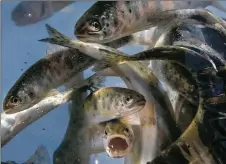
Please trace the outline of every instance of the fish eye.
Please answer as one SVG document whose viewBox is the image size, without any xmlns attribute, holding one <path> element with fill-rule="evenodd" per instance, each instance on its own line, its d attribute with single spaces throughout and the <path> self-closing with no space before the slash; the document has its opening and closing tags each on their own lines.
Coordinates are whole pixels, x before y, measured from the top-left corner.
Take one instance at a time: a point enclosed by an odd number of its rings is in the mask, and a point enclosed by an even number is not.
<svg viewBox="0 0 226 164">
<path fill-rule="evenodd" d="M 20 99 L 17 97 L 11 97 L 10 100 L 11 103 L 15 105 L 16 105 L 20 103 Z"/>
<path fill-rule="evenodd" d="M 130 95 L 126 97 L 126 103 L 131 103 L 133 100 L 132 96 Z"/>
<path fill-rule="evenodd" d="M 104 132 L 106 136 L 108 134 L 106 130 Z"/>
<path fill-rule="evenodd" d="M 129 129 L 127 127 L 124 129 L 126 133 L 129 133 Z"/>
<path fill-rule="evenodd" d="M 89 24 L 89 29 L 90 31 L 94 31 L 95 32 L 100 31 L 101 27 L 100 23 L 97 21 L 90 21 Z"/>
</svg>

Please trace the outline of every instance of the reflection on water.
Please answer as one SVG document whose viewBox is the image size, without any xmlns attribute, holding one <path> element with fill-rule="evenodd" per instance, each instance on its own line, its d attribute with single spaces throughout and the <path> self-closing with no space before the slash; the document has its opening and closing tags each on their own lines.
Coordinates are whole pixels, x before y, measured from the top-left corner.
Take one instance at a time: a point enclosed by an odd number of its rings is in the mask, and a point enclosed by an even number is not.
<svg viewBox="0 0 226 164">
<path fill-rule="evenodd" d="M 83 14 L 94 2 L 53 1 L 33 1 L 13 2 L 3 1 L 2 4 L 2 82 L 2 98 L 4 99 L 10 89 L 24 72 L 31 66 L 40 59 L 46 56 L 46 52 L 50 49 L 49 45 L 37 41 L 48 36 L 45 25 L 47 23 L 55 28 L 65 35 L 75 39 L 74 34 L 74 27 L 76 22 Z M 97 128 L 96 132 L 101 132 L 97 136 L 92 132 L 94 137 L 91 142 L 87 137 L 91 132 L 87 132 L 82 127 L 83 123 L 73 122 L 81 117 L 78 112 L 81 108 L 74 102 L 61 105 L 21 131 L 2 148 L 2 161 L 15 161 L 16 163 L 33 162 L 33 164 L 44 163 L 62 163 L 62 159 L 69 162 L 76 158 L 77 163 L 91 163 L 99 164 L 106 163 L 131 163 L 128 159 L 133 159 L 128 156 L 127 161 L 122 158 L 110 158 L 105 151 L 103 154 L 102 138 L 104 133 L 103 127 L 93 127 L 93 131 Z M 186 129 L 195 113 L 195 107 L 181 96 L 181 102 L 176 104 L 178 115 L 175 117 L 182 122 L 178 125 L 182 130 Z M 223 39 L 212 31 L 204 28 L 203 32 L 206 43 L 225 58 L 226 43 L 216 41 Z M 109 86 L 126 87 L 123 80 L 118 77 L 106 77 L 105 86 Z M 119 49 L 129 54 L 134 54 L 143 50 L 146 46 L 136 45 L 127 45 Z M 89 153 L 83 143 L 83 139 L 85 143 L 90 143 L 95 145 L 93 149 L 94 153 L 90 156 L 90 162 L 86 159 L 82 159 L 81 156 Z M 90 68 L 84 72 L 84 76 L 77 77 L 74 79 L 84 79 L 91 76 L 93 73 Z M 220 17 L 224 17 L 225 13 L 210 7 L 211 11 Z M 220 93 L 221 83 L 216 81 L 215 93 Z M 52 52 L 60 50 L 59 46 L 52 46 L 51 49 Z M 158 63 L 151 63 L 157 73 Z M 77 145 L 83 145 L 82 152 L 77 149 Z M 77 101 L 80 102 L 85 98 L 79 95 Z M 187 106 L 192 107 L 192 113 L 187 110 Z M 80 158 L 74 157 L 80 153 Z M 196 30 L 193 34 L 198 35 Z M 182 121 L 180 118 L 187 117 Z M 10 122 L 14 119 L 12 115 Z M 50 156 L 52 162 L 48 161 Z M 164 136 L 159 136 L 159 138 L 164 138 Z M 140 145 L 137 141 L 135 145 Z M 41 146 L 42 149 L 36 149 Z M 226 3 L 222 4 L 226 7 Z M 185 31 L 185 36 L 188 34 Z M 3 134 L 3 129 L 0 133 Z M 146 146 L 148 143 L 144 143 Z"/>
</svg>

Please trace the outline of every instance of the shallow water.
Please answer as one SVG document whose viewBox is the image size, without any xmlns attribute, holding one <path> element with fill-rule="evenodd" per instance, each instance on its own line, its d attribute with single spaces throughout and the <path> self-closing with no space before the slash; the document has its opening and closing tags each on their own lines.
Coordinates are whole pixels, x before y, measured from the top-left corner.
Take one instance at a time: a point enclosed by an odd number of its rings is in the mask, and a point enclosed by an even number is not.
<svg viewBox="0 0 226 164">
<path fill-rule="evenodd" d="M 46 51 L 47 45 L 44 43 L 36 41 L 38 40 L 47 37 L 45 25 L 47 23 L 55 28 L 67 36 L 75 38 L 73 34 L 74 25 L 77 20 L 94 2 L 77 2 L 70 5 L 63 10 L 56 13 L 51 17 L 34 24 L 26 26 L 16 26 L 14 22 L 11 19 L 11 13 L 13 9 L 21 1 L 6 1 L 2 1 L 2 94 L 2 101 L 10 88 L 26 69 L 30 67 L 34 63 L 41 58 L 46 55 Z M 2 161 L 14 161 L 21 163 L 27 160 L 40 145 L 44 145 L 47 149 L 51 157 L 61 142 L 65 134 L 69 119 L 68 105 L 65 104 L 52 111 L 26 128 L 21 132 L 6 145 L 2 149 Z M 123 159 L 113 159 L 108 157 L 106 153 L 102 153 L 98 158 L 100 164 L 105 163 L 111 164 L 116 163 L 123 163 Z M 124 83 L 118 78 L 108 78 L 104 86 L 124 86 Z M 123 51 L 129 54 L 133 54 L 142 50 L 144 48 L 140 46 L 127 46 L 122 48 Z M 216 14 L 222 17 L 226 17 L 225 13 L 223 13 L 213 8 L 208 8 Z M 85 72 L 85 77 L 90 76 L 91 74 L 91 70 Z M 93 158 L 90 163 L 96 163 Z M 224 6 L 226 7 L 226 2 L 223 2 Z"/>
</svg>

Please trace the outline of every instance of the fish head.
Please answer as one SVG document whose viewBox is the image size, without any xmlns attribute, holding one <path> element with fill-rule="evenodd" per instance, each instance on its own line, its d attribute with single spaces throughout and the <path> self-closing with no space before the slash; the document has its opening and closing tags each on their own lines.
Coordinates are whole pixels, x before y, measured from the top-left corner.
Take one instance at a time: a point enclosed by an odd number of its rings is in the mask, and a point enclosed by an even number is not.
<svg viewBox="0 0 226 164">
<path fill-rule="evenodd" d="M 117 14 L 118 16 L 121 12 L 122 11 L 118 11 L 117 7 L 115 7 L 117 1 L 98 1 L 86 11 L 82 17 L 77 21 L 75 25 L 74 34 L 79 40 L 87 42 L 101 43 L 105 43 L 111 41 L 118 31 L 118 27 L 125 21 L 121 19 L 118 19 Z"/>
<path fill-rule="evenodd" d="M 138 92 L 134 90 L 126 88 L 121 88 L 119 87 L 115 90 L 119 93 L 116 93 L 118 98 L 113 100 L 113 105 L 116 109 L 118 111 L 121 113 L 126 112 L 128 112 L 128 114 L 133 114 L 129 112 L 132 111 L 137 112 L 144 108 L 146 101 L 144 96 Z"/>
<path fill-rule="evenodd" d="M 11 89 L 7 94 L 3 102 L 3 109 L 6 114 L 11 114 L 25 110 L 32 106 L 36 103 L 35 98 L 35 93 L 33 89 L 34 88 L 28 87 L 20 89 L 18 89 L 17 85 L 14 85 Z"/>
<path fill-rule="evenodd" d="M 11 15 L 11 19 L 14 21 L 17 26 L 22 26 L 38 22 L 39 21 L 40 21 L 44 14 L 45 10 L 44 1 L 26 1 L 19 3 L 13 10 Z"/>
<path fill-rule="evenodd" d="M 133 146 L 134 140 L 134 134 L 132 128 L 128 125 L 123 123 L 118 120 L 113 120 L 115 121 L 110 121 L 106 124 L 104 134 L 103 140 L 106 151 L 109 156 L 115 158 L 121 158 L 128 154 L 131 150 Z"/>
</svg>

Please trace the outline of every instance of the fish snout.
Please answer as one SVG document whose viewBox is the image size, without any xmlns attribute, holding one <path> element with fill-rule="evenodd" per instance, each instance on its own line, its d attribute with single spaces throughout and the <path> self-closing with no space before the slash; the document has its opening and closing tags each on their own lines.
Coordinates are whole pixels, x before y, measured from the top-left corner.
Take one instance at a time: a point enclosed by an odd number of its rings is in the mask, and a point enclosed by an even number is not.
<svg viewBox="0 0 226 164">
<path fill-rule="evenodd" d="M 87 28 L 85 23 L 81 23 L 83 24 L 76 24 L 74 28 L 74 35 L 79 39 L 86 38 L 87 36 L 87 32 L 88 28 Z"/>
<path fill-rule="evenodd" d="M 137 106 L 144 107 L 146 103 L 146 100 L 143 95 L 141 99 L 137 101 Z"/>
</svg>

